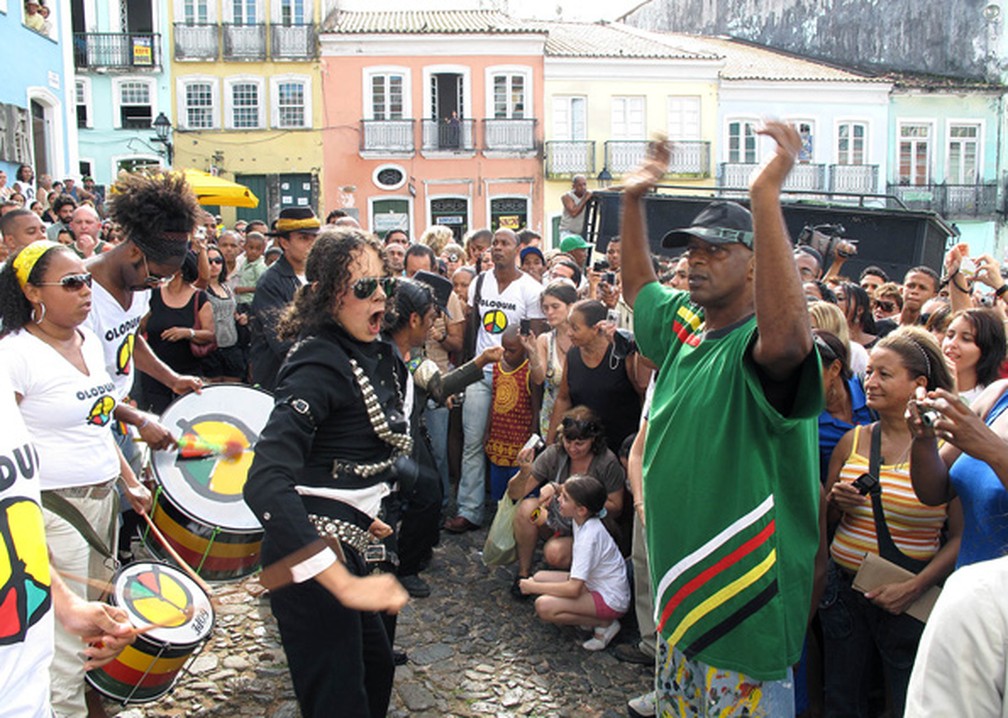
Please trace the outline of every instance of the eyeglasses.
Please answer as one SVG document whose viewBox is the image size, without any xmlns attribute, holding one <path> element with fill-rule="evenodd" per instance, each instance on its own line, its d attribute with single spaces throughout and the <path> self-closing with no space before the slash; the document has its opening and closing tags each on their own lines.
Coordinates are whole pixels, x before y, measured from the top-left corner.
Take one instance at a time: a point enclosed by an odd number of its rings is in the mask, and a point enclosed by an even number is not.
<svg viewBox="0 0 1008 718">
<path fill-rule="evenodd" d="M 175 274 L 165 277 L 158 276 L 151 273 L 146 255 L 144 253 L 143 257 L 145 277 L 142 282 L 145 286 L 156 287 L 169 283 L 175 276 Z"/>
<path fill-rule="evenodd" d="M 892 312 L 896 310 L 896 305 L 894 302 L 882 301 L 876 301 L 874 306 L 885 312 Z"/>
<path fill-rule="evenodd" d="M 80 274 L 66 275 L 56 282 L 32 282 L 36 286 L 60 286 L 69 292 L 77 292 L 85 286 L 89 288 L 92 286 L 92 275 L 86 272 Z"/>
<path fill-rule="evenodd" d="M 391 296 L 395 291 L 397 284 L 396 278 L 392 277 L 364 277 L 357 280 L 352 286 L 353 293 L 357 299 L 364 300 L 372 296 L 380 284 L 386 296 Z"/>
<path fill-rule="evenodd" d="M 224 260 L 220 257 L 210 258 L 209 261 L 212 264 L 223 264 Z"/>
<path fill-rule="evenodd" d="M 700 243 L 702 244 L 691 245 L 686 247 L 681 256 L 688 258 L 696 256 L 703 256 L 709 259 L 719 259 L 727 255 L 729 251 L 728 247 L 722 244 L 712 243 Z"/>
</svg>

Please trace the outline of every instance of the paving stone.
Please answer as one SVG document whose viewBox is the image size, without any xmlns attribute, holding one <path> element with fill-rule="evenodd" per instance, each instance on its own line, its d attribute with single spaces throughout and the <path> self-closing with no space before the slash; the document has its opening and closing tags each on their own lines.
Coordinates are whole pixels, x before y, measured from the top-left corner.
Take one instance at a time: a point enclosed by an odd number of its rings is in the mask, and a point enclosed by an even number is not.
<svg viewBox="0 0 1008 718">
<path fill-rule="evenodd" d="M 411 712 L 424 711 L 434 706 L 434 696 L 427 688 L 417 683 L 405 683 L 397 687 L 398 694 Z"/>
</svg>

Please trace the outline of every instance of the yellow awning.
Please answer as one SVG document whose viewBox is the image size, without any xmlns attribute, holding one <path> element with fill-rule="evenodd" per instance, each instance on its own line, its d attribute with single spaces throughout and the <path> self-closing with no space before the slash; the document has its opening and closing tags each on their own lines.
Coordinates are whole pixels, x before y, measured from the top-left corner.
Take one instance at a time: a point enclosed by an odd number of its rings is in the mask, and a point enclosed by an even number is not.
<svg viewBox="0 0 1008 718">
<path fill-rule="evenodd" d="M 196 195 L 200 205 L 219 205 L 252 208 L 258 207 L 259 199 L 246 187 L 237 183 L 194 169 L 183 169 L 184 176 Z"/>
</svg>

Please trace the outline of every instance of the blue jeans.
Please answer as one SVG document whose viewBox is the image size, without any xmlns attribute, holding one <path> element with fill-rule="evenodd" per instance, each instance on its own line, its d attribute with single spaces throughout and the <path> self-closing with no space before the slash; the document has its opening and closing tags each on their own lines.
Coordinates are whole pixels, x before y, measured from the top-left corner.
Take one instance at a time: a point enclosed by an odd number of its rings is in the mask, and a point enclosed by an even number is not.
<svg viewBox="0 0 1008 718">
<path fill-rule="evenodd" d="M 868 699 L 872 682 L 871 667 L 876 664 L 871 654 L 876 650 L 880 656 L 894 716 L 903 716 L 908 682 L 924 624 L 906 614 L 894 615 L 876 606 L 851 586 L 852 575 L 831 561 L 827 586 L 820 604 L 819 611 L 824 637 L 825 667 L 825 715 L 829 718 L 866 718 L 870 715 Z"/>
<path fill-rule="evenodd" d="M 449 472 L 447 450 L 450 409 L 428 400 L 424 413 L 424 418 L 431 444 L 433 454 L 442 486 L 442 508 L 449 502 L 451 487 Z"/>
<path fill-rule="evenodd" d="M 485 432 L 492 404 L 492 378 L 484 372 L 484 379 L 467 386 L 462 416 L 464 441 L 461 467 L 461 473 L 457 496 L 458 514 L 474 524 L 481 525 L 484 517 L 485 487 L 487 460 L 483 444 Z"/>
</svg>

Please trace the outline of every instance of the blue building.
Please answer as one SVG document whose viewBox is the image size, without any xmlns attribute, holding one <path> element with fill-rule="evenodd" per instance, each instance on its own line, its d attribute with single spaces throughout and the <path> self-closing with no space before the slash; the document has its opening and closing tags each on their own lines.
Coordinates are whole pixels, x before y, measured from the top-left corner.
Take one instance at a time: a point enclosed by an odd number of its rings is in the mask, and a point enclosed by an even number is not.
<svg viewBox="0 0 1008 718">
<path fill-rule="evenodd" d="M 9 185 L 13 183 L 17 167 L 23 163 L 35 167 L 36 176 L 44 174 L 62 178 L 77 169 L 77 137 L 73 115 L 73 77 L 70 27 L 68 5 L 57 4 L 47 18 L 29 14 L 21 0 L 0 0 L 0 46 L 3 50 L 0 63 L 0 168 L 7 172 Z"/>
<path fill-rule="evenodd" d="M 120 171 L 165 162 L 160 152 L 164 148 L 153 141 L 152 123 L 161 111 L 170 116 L 170 86 L 164 63 L 168 35 L 166 6 L 153 0 L 133 0 L 114 3 L 98 3 L 86 0 L 69 0 L 73 36 L 74 96 L 80 147 L 78 171 L 82 175 L 92 175 L 98 185 L 109 185 Z"/>
</svg>

